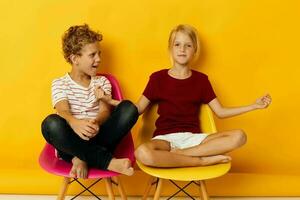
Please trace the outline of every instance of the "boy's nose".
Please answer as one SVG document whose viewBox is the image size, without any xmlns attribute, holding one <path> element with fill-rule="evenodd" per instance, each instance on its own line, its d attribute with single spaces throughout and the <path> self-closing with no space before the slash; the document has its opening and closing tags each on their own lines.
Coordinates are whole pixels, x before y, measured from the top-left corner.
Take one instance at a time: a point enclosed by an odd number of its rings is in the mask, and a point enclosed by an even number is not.
<svg viewBox="0 0 300 200">
<path fill-rule="evenodd" d="M 95 59 L 96 62 L 100 62 L 101 60 L 100 56 L 98 54 Z"/>
</svg>

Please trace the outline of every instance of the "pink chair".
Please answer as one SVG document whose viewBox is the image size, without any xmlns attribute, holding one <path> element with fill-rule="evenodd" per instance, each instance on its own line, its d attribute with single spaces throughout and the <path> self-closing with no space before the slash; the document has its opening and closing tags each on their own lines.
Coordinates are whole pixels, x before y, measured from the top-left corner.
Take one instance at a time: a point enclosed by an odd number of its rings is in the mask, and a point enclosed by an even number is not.
<svg viewBox="0 0 300 200">
<path fill-rule="evenodd" d="M 41 153 L 39 158 L 39 162 L 40 166 L 48 172 L 59 176 L 63 176 L 63 182 L 59 193 L 57 199 L 59 200 L 63 200 L 67 191 L 68 187 L 72 182 L 76 182 L 82 186 L 85 189 L 71 199 L 74 199 L 84 192 L 87 191 L 98 199 L 101 199 L 97 195 L 92 192 L 89 188 L 93 186 L 98 182 L 103 179 L 105 182 L 109 199 L 114 199 L 114 194 L 112 188 L 112 184 L 118 185 L 117 186 L 122 200 L 126 200 L 126 196 L 119 178 L 118 177 L 119 173 L 114 172 L 110 171 L 101 170 L 94 168 L 89 169 L 88 175 L 88 179 L 97 179 L 94 183 L 87 187 L 82 184 L 77 178 L 70 178 L 69 174 L 72 164 L 60 159 L 56 155 L 56 151 L 54 147 L 50 144 L 46 143 Z M 135 163 L 134 150 L 134 146 L 132 138 L 131 133 L 124 138 L 118 146 L 115 152 L 115 157 L 120 158 L 129 158 L 133 164 Z M 114 99 L 121 100 L 123 99 L 119 85 L 116 79 L 112 75 L 106 74 L 100 74 L 109 79 L 112 86 L 112 96 Z"/>
</svg>

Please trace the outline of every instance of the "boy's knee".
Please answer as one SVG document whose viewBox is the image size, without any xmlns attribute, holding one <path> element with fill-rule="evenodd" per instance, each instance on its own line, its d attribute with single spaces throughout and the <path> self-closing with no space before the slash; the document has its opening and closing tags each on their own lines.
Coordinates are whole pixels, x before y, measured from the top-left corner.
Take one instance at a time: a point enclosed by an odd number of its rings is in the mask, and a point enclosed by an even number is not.
<svg viewBox="0 0 300 200">
<path fill-rule="evenodd" d="M 48 134 L 58 134 L 60 133 L 62 128 L 64 127 L 66 122 L 63 118 L 56 114 L 51 114 L 44 119 L 42 123 L 42 132 L 46 139 L 47 136 L 48 138 Z"/>
<path fill-rule="evenodd" d="M 135 104 L 128 100 L 124 100 L 119 104 L 119 108 L 123 111 L 124 110 L 125 112 L 129 112 L 133 114 L 138 114 L 138 111 L 136 106 L 135 105 Z"/>
<path fill-rule="evenodd" d="M 127 119 L 131 119 L 135 122 L 138 118 L 138 116 L 139 116 L 137 107 L 132 102 L 128 100 L 123 100 L 118 106 L 118 108 L 122 114 L 122 118 L 123 117 Z"/>
<path fill-rule="evenodd" d="M 147 165 L 152 166 L 154 163 L 154 158 L 150 148 L 145 144 L 143 144 L 139 146 L 135 151 L 135 156 L 137 159 L 139 161 L 145 165 Z"/>
</svg>

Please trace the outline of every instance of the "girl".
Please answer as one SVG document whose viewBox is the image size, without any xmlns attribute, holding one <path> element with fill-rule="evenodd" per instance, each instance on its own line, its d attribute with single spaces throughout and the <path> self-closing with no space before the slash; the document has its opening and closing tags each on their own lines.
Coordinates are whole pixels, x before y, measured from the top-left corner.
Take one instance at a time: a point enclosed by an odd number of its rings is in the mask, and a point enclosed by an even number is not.
<svg viewBox="0 0 300 200">
<path fill-rule="evenodd" d="M 215 114 L 220 118 L 224 118 L 242 114 L 257 109 L 267 108 L 271 101 L 271 97 L 266 95 L 256 100 L 254 104 L 247 106 L 231 108 L 223 107 L 220 103 L 215 94 L 207 76 L 202 73 L 191 69 L 193 62 L 196 61 L 200 52 L 200 45 L 196 30 L 192 27 L 188 25 L 177 25 L 171 32 L 169 38 L 169 51 L 172 62 L 172 67 L 153 73 L 142 95 L 136 105 L 140 114 L 144 112 L 148 105 L 152 102 L 158 103 L 158 111 L 159 117 L 156 122 L 156 129 L 152 140 L 139 146 L 135 152 L 136 158 L 145 165 L 159 167 L 175 167 L 202 166 L 228 162 L 232 159 L 225 154 L 245 144 L 246 140 L 246 134 L 241 130 L 233 130 L 214 133 L 209 135 L 201 132 L 198 117 L 201 104 L 208 104 Z M 98 89 L 95 95 L 111 104 L 118 104 L 118 102 L 109 98 L 109 95 L 105 95 L 105 92 Z"/>
<path fill-rule="evenodd" d="M 88 167 L 95 167 L 101 169 L 106 169 L 129 175 L 133 175 L 133 170 L 129 159 L 125 158 L 121 159 L 117 159 L 113 157 L 113 153 L 117 145 L 128 132 L 135 123 L 138 117 L 138 112 L 136 106 L 129 101 L 124 101 L 117 106 L 111 113 L 109 105 L 102 101 L 96 99 L 94 92 L 96 86 L 102 88 L 107 94 L 111 94 L 111 83 L 103 76 L 96 76 L 98 66 L 101 60 L 99 43 L 102 39 L 102 35 L 89 29 L 88 25 L 70 27 L 64 35 L 62 41 L 64 57 L 72 66 L 71 72 L 59 78 L 55 79 L 52 83 L 52 103 L 58 114 L 49 115 L 42 123 L 42 132 L 45 139 L 56 148 L 60 157 L 65 160 L 74 163 L 70 173 L 70 177 L 87 178 Z"/>
</svg>

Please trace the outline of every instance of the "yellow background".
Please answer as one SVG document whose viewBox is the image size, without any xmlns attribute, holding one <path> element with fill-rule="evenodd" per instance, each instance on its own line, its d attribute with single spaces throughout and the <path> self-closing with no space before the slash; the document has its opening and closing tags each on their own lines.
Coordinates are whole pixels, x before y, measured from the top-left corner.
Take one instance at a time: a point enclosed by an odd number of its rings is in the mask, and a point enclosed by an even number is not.
<svg viewBox="0 0 300 200">
<path fill-rule="evenodd" d="M 95 30 L 99 30 L 105 37 L 101 44 L 102 52 L 102 62 L 100 71 L 114 74 L 120 83 L 126 98 L 136 101 L 142 92 L 151 73 L 160 69 L 170 67 L 167 46 L 169 32 L 176 24 L 185 23 L 195 26 L 200 34 L 202 45 L 202 56 L 194 68 L 208 74 L 219 99 L 224 106 L 237 106 L 250 104 L 266 93 L 270 93 L 273 99 L 272 105 L 266 110 L 261 110 L 225 120 L 216 119 L 218 130 L 238 128 L 244 129 L 248 136 L 248 143 L 242 148 L 233 153 L 233 166 L 229 174 L 219 179 L 207 182 L 209 193 L 213 195 L 265 195 L 299 195 L 300 143 L 298 119 L 300 97 L 299 64 L 300 29 L 299 25 L 300 11 L 300 3 L 296 0 L 281 1 L 277 0 L 215 0 L 211 1 L 199 0 L 130 0 L 126 1 L 94 0 L 31 0 L 27 1 L 4 0 L 0 2 L 0 16 L 1 24 L 0 37 L 1 73 L 0 84 L 1 103 L 0 128 L 0 193 L 57 193 L 61 179 L 48 174 L 39 167 L 37 160 L 44 143 L 40 130 L 40 124 L 44 117 L 52 112 L 50 97 L 50 87 L 52 79 L 63 75 L 70 70 L 61 53 L 61 35 L 72 25 L 87 23 Z M 139 171 L 132 178 L 124 177 L 125 189 L 132 195 L 141 194 L 144 188 L 146 175 Z M 162 194 L 168 193 L 173 189 L 166 187 Z M 139 124 L 132 130 L 135 138 Z M 105 189 L 99 189 L 100 193 L 105 193 Z"/>
</svg>

